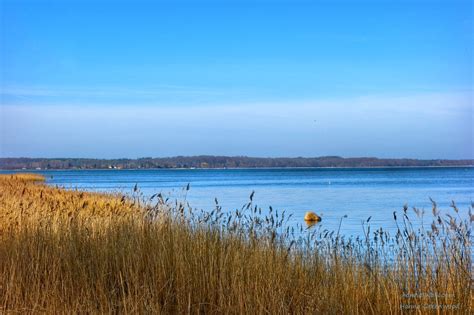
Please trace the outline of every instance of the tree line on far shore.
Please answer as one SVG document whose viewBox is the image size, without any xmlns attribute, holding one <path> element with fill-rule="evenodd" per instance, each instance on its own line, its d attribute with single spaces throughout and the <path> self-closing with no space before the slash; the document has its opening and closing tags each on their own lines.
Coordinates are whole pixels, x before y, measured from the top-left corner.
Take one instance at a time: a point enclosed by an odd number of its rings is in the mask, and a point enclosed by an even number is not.
<svg viewBox="0 0 474 315">
<path fill-rule="evenodd" d="M 265 158 L 241 156 L 207 156 L 184 156 L 153 158 L 149 157 L 134 159 L 96 159 L 74 158 L 0 158 L 0 169 L 12 170 L 15 169 L 140 169 L 163 168 L 272 168 L 295 167 L 418 167 L 463 166 L 470 166 L 474 165 L 474 160 L 470 159 L 460 160 L 444 160 L 440 159 L 434 160 L 406 159 L 382 159 L 370 157 L 348 158 L 344 158 L 336 156 L 314 157 L 274 158 Z"/>
</svg>

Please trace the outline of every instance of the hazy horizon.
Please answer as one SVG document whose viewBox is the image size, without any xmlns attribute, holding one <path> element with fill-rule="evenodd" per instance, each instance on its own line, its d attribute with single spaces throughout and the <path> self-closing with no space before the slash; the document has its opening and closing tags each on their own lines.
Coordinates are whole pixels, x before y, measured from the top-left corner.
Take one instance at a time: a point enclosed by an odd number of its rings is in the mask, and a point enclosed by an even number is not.
<svg viewBox="0 0 474 315">
<path fill-rule="evenodd" d="M 382 158 L 374 156 L 335 156 L 331 155 L 317 156 L 265 156 L 229 155 L 217 155 L 202 154 L 198 155 L 188 155 L 166 156 L 150 156 L 128 157 L 106 157 L 102 158 L 92 157 L 77 157 L 54 156 L 50 157 L 40 156 L 14 156 L 0 157 L 0 159 L 39 159 L 52 160 L 73 159 L 96 160 L 118 160 L 122 159 L 129 160 L 152 159 L 163 159 L 203 157 L 213 157 L 236 158 L 267 159 L 308 159 L 331 158 L 354 159 L 369 159 L 392 160 L 405 160 L 403 159 L 412 160 L 442 160 L 461 161 L 465 160 L 474 161 L 474 158 L 468 159 L 422 159 L 402 157 L 396 158 L 390 157 Z"/>
<path fill-rule="evenodd" d="M 324 1 L 313 3 L 302 1 L 219 2 L 211 1 L 120 1 L 112 3 L 108 1 L 21 1 L 0 0 L 1 19 L 0 78 L 0 157 L 122 158 L 209 155 L 269 157 L 308 157 L 329 156 L 432 159 L 473 159 L 473 9 L 471 1 Z"/>
</svg>

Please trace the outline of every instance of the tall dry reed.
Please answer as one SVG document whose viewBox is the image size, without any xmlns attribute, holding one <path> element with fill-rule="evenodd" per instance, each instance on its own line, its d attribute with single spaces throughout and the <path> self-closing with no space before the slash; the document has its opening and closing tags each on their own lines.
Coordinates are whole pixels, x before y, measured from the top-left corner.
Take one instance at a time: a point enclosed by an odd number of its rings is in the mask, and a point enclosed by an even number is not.
<svg viewBox="0 0 474 315">
<path fill-rule="evenodd" d="M 4 176 L 0 181 L 0 312 L 93 313 L 162 313 L 289 314 L 398 314 L 402 312 L 464 314 L 472 313 L 471 226 L 473 217 L 470 211 L 467 220 L 458 215 L 459 211 L 453 204 L 452 216 L 441 216 L 434 202 L 428 229 L 415 229 L 411 224 L 408 207 L 393 215 L 399 230 L 393 236 L 381 229 L 370 231 L 370 218 L 364 223 L 365 238 L 342 238 L 338 232 L 320 231 L 301 233 L 287 227 L 288 215 L 272 210 L 264 212 L 253 204 L 252 199 L 241 209 L 232 213 L 223 211 L 217 202 L 215 209 L 209 212 L 192 210 L 186 202 L 171 202 L 158 193 L 146 201 L 135 188 L 135 196 L 127 197 L 63 190 L 26 180 Z M 413 212 L 421 218 L 425 214 L 415 208 Z"/>
</svg>

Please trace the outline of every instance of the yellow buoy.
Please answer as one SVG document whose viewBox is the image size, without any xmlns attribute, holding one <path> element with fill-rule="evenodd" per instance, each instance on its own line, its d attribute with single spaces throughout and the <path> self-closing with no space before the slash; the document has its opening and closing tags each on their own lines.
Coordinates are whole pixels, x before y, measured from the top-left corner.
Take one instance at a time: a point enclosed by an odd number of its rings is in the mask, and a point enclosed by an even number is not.
<svg viewBox="0 0 474 315">
<path fill-rule="evenodd" d="M 304 220 L 308 222 L 317 222 L 321 221 L 321 217 L 316 214 L 316 213 L 309 211 L 305 213 Z"/>
</svg>

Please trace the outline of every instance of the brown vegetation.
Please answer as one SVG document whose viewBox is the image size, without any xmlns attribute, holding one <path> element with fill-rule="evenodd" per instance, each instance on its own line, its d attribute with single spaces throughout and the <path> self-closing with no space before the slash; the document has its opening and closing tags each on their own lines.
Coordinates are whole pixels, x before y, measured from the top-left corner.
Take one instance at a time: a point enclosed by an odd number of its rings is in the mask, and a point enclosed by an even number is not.
<svg viewBox="0 0 474 315">
<path fill-rule="evenodd" d="M 16 174 L 0 174 L 0 181 L 6 181 L 15 180 L 33 182 L 40 182 L 45 181 L 45 177 L 39 174 L 29 173 L 18 173 Z"/>
<path fill-rule="evenodd" d="M 418 232 L 411 228 L 406 208 L 396 219 L 400 226 L 400 233 L 393 237 L 380 229 L 373 233 L 368 229 L 364 240 L 346 240 L 332 233 L 307 233 L 301 238 L 295 238 L 290 228 L 285 228 L 285 215 L 272 210 L 265 215 L 251 201 L 235 213 L 224 213 L 218 204 L 212 212 L 194 212 L 184 203 L 170 203 L 158 194 L 146 202 L 138 195 L 126 198 L 116 195 L 108 195 L 58 189 L 7 175 L 0 179 L 0 312 L 93 313 L 142 313 L 311 314 L 400 314 L 404 308 L 419 306 L 418 313 L 472 313 L 470 223 L 459 218 L 441 218 L 434 203 L 434 223 L 429 231 Z"/>
</svg>

